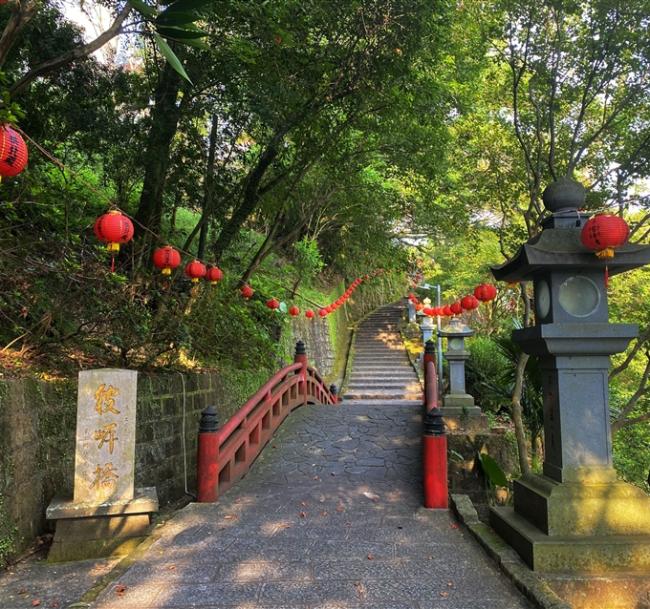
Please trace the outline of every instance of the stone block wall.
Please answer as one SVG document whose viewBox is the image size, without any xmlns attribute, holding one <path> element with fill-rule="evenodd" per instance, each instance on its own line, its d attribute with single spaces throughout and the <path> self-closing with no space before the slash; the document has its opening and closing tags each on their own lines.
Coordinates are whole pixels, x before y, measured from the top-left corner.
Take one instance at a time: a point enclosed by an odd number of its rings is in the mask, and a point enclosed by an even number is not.
<svg viewBox="0 0 650 609">
<path fill-rule="evenodd" d="M 0 380 L 0 566 L 4 555 L 14 554 L 29 544 L 34 537 L 49 529 L 45 519 L 45 509 L 54 495 L 72 495 L 74 466 L 77 380 L 48 382 L 35 379 L 13 380 Z M 140 374 L 138 380 L 138 397 L 136 421 L 136 486 L 156 486 L 161 506 L 184 496 L 186 483 L 190 494 L 196 490 L 196 444 L 200 412 L 209 405 L 216 405 L 220 422 L 224 423 L 269 376 L 264 370 L 234 376 L 215 373 L 195 374 Z"/>
</svg>

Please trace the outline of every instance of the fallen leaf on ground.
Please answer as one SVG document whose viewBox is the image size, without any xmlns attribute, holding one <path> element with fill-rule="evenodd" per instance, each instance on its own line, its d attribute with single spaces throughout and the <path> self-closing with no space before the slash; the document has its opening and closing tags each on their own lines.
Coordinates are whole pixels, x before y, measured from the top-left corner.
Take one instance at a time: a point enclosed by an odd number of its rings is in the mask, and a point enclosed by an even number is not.
<svg viewBox="0 0 650 609">
<path fill-rule="evenodd" d="M 306 512 L 302 511 L 299 514 L 299 516 L 302 518 L 306 518 L 307 514 Z"/>
<path fill-rule="evenodd" d="M 458 529 L 460 525 L 453 523 L 449 526 L 453 529 Z"/>
<path fill-rule="evenodd" d="M 365 599 L 367 595 L 367 592 L 365 586 L 362 582 L 357 582 L 354 583 L 358 598 L 361 599 Z"/>
<path fill-rule="evenodd" d="M 55 601 L 57 600 L 50 602 L 48 605 L 49 608 L 53 609 L 57 609 L 61 606 L 60 605 L 59 601 Z"/>
<path fill-rule="evenodd" d="M 448 597 L 449 593 L 447 592 L 440 592 L 440 596 L 444 598 Z"/>
<path fill-rule="evenodd" d="M 374 560 L 374 557 L 372 553 L 370 553 L 367 555 L 367 559 L 370 560 Z"/>
<path fill-rule="evenodd" d="M 31 605 L 34 607 L 39 606 L 41 603 L 42 602 L 38 599 L 34 599 L 33 601 L 32 599 Z"/>
<path fill-rule="evenodd" d="M 29 591 L 25 588 L 22 588 L 18 590 L 18 594 L 27 594 L 28 592 Z"/>
<path fill-rule="evenodd" d="M 233 520 L 237 518 L 237 516 L 235 515 L 229 514 L 224 516 L 224 520 Z"/>
<path fill-rule="evenodd" d="M 341 503 L 339 503 L 336 508 L 336 511 L 340 513 L 345 511 L 345 508 L 343 504 Z"/>
<path fill-rule="evenodd" d="M 174 570 L 176 569 L 176 565 L 169 565 L 168 568 L 168 570 Z"/>
<path fill-rule="evenodd" d="M 116 595 L 121 597 L 125 594 L 127 587 L 127 586 L 122 584 L 118 584 L 115 589 Z"/>
</svg>

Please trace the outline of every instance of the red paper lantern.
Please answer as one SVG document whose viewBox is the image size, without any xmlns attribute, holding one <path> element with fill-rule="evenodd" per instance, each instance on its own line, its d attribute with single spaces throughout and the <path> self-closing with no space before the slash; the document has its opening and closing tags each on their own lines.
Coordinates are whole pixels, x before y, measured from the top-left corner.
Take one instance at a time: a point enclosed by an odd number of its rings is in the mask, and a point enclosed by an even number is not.
<svg viewBox="0 0 650 609">
<path fill-rule="evenodd" d="M 450 305 L 450 309 L 453 315 L 458 315 L 462 313 L 462 307 L 461 303 L 457 301 L 458 302 L 455 302 Z"/>
<path fill-rule="evenodd" d="M 324 318 L 328 313 L 329 312 L 325 309 L 327 308 L 321 308 L 318 313 L 321 318 Z"/>
<path fill-rule="evenodd" d="M 179 252 L 170 245 L 166 245 L 155 250 L 153 256 L 153 262 L 155 266 L 161 270 L 162 274 L 167 276 L 171 275 L 173 269 L 177 268 L 181 262 L 181 256 Z"/>
<path fill-rule="evenodd" d="M 325 307 L 326 312 L 329 313 L 333 312 L 334 308 L 332 305 L 327 305 L 329 306 Z"/>
<path fill-rule="evenodd" d="M 206 266 L 198 260 L 191 261 L 186 266 L 184 271 L 186 276 L 190 278 L 193 283 L 197 283 L 201 278 L 205 277 L 207 270 Z"/>
<path fill-rule="evenodd" d="M 475 296 L 471 295 L 467 295 L 461 299 L 461 305 L 463 309 L 467 310 L 471 310 L 475 309 L 479 306 L 480 302 Z"/>
<path fill-rule="evenodd" d="M 615 248 L 620 247 L 626 243 L 628 239 L 630 231 L 629 227 L 625 220 L 619 216 L 607 214 L 598 214 L 587 221 L 583 227 L 581 234 L 581 242 L 587 248 L 595 252 L 596 256 L 601 259 L 610 259 L 614 257 L 615 253 Z"/>
<path fill-rule="evenodd" d="M 298 316 L 300 312 L 300 309 L 296 306 L 294 305 L 290 307 L 288 311 L 289 315 L 293 317 Z"/>
<path fill-rule="evenodd" d="M 430 307 L 424 307 L 422 310 L 423 314 L 429 316 L 433 316 L 433 309 Z"/>
<path fill-rule="evenodd" d="M 274 298 L 272 298 L 266 301 L 266 305 L 269 309 L 274 310 L 279 309 L 280 304 L 278 300 Z"/>
<path fill-rule="evenodd" d="M 314 317 L 314 311 L 310 309 L 307 309 L 305 313 L 305 317 L 308 319 L 313 319 Z"/>
<path fill-rule="evenodd" d="M 250 299 L 253 295 L 254 291 L 250 286 L 246 284 L 246 285 L 242 286 L 240 290 L 241 295 L 246 299 Z"/>
<path fill-rule="evenodd" d="M 444 307 L 442 312 L 444 316 L 452 316 L 453 314 L 453 313 L 450 306 L 448 305 Z"/>
<path fill-rule="evenodd" d="M 205 279 L 211 283 L 212 285 L 216 285 L 223 277 L 223 271 L 218 267 L 214 266 L 210 266 L 207 270 L 205 277 Z"/>
<path fill-rule="evenodd" d="M 487 302 L 494 299 L 497 294 L 497 290 L 495 286 L 491 284 L 481 284 L 474 289 L 474 295 L 479 301 L 483 302 Z"/>
<path fill-rule="evenodd" d="M 418 312 L 423 310 L 424 306 L 422 303 L 417 303 L 415 309 L 416 307 L 416 311 L 418 311 Z"/>
<path fill-rule="evenodd" d="M 93 229 L 96 236 L 102 242 L 107 244 L 108 251 L 113 252 L 119 252 L 120 245 L 131 241 L 134 235 L 134 227 L 132 221 L 118 210 L 111 210 L 98 218 L 95 223 Z"/>
<path fill-rule="evenodd" d="M 0 177 L 12 177 L 17 175 L 25 169 L 28 161 L 28 149 L 21 135 L 11 127 L 5 124 L 0 127 Z"/>
</svg>

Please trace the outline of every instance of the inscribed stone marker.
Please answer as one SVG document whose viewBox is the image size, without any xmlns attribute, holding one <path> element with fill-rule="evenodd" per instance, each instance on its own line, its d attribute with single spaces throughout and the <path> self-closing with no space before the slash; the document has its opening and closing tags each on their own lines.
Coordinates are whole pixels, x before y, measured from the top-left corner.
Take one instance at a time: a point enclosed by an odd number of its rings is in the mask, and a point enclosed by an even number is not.
<svg viewBox="0 0 650 609">
<path fill-rule="evenodd" d="M 99 369 L 79 372 L 74 492 L 74 503 L 99 504 L 122 500 L 130 501 L 134 496 L 135 425 L 136 419 L 137 381 L 137 371 L 117 369 Z"/>
</svg>

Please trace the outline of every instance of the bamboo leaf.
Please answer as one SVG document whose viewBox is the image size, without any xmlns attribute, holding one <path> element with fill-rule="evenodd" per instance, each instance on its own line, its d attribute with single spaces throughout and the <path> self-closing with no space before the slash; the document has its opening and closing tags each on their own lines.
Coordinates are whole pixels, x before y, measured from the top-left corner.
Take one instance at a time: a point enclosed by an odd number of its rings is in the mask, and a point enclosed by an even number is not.
<svg viewBox="0 0 650 609">
<path fill-rule="evenodd" d="M 154 36 L 157 45 L 160 51 L 169 63 L 171 67 L 190 83 L 192 82 L 186 72 L 178 57 L 167 43 L 158 33 L 154 32 Z"/>
<path fill-rule="evenodd" d="M 183 28 L 165 27 L 161 26 L 156 28 L 159 34 L 160 34 L 166 38 L 173 38 L 178 40 L 203 38 L 203 37 L 207 36 L 207 32 L 200 30 L 192 30 Z"/>
<path fill-rule="evenodd" d="M 156 13 L 155 9 L 142 0 L 129 0 L 129 4 L 135 8 L 139 12 L 143 15 L 147 17 L 154 18 L 156 17 Z"/>
<path fill-rule="evenodd" d="M 495 486 L 508 487 L 508 482 L 505 473 L 496 461 L 486 453 L 479 453 L 479 458 L 483 470 L 492 485 Z"/>
</svg>

